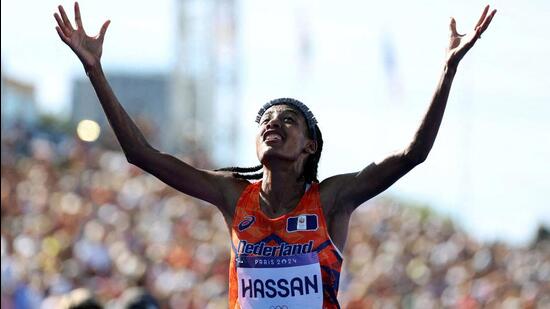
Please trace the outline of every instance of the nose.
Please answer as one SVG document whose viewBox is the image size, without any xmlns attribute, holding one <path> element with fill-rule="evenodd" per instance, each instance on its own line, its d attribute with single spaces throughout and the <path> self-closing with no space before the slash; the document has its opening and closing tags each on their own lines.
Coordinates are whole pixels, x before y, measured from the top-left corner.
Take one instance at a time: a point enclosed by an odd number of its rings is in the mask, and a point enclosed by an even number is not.
<svg viewBox="0 0 550 309">
<path fill-rule="evenodd" d="M 281 123 L 278 117 L 273 117 L 273 118 L 269 120 L 266 126 L 266 128 L 279 128 L 281 127 Z"/>
</svg>

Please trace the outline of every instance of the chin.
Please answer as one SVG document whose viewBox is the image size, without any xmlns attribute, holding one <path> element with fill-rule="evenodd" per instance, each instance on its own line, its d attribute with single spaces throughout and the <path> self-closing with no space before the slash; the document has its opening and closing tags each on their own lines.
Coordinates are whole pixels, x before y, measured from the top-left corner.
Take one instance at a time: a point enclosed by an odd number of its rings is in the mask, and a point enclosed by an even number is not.
<svg viewBox="0 0 550 309">
<path fill-rule="evenodd" d="M 273 158 L 280 157 L 281 153 L 280 155 L 277 150 L 270 147 L 266 147 L 260 151 L 262 152 L 258 154 L 258 158 L 262 164 L 265 160 L 269 160 Z"/>
<path fill-rule="evenodd" d="M 273 148 L 269 147 L 268 148 L 264 150 L 261 154 L 257 155 L 261 163 L 265 165 L 268 161 L 274 160 L 295 161 L 297 158 L 293 156 L 289 155 L 290 154 L 282 149 Z"/>
</svg>

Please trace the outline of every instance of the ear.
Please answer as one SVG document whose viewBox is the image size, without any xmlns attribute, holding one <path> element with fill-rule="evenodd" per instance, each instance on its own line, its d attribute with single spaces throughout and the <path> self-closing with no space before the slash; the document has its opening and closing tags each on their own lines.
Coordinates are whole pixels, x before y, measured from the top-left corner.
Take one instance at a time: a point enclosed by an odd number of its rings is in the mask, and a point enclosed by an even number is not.
<svg viewBox="0 0 550 309">
<path fill-rule="evenodd" d="M 315 154 L 317 150 L 318 145 L 316 141 L 312 140 L 308 140 L 304 148 L 304 151 L 309 154 Z"/>
</svg>

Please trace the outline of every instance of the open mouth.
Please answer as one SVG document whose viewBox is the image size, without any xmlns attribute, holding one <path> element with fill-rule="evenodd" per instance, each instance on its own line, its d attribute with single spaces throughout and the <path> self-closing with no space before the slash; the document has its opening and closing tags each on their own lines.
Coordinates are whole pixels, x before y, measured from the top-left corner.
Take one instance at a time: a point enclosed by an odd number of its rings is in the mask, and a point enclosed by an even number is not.
<svg viewBox="0 0 550 309">
<path fill-rule="evenodd" d="M 282 141 L 283 139 L 282 135 L 275 131 L 266 131 L 268 132 L 264 133 L 263 138 L 264 142 L 275 142 Z"/>
<path fill-rule="evenodd" d="M 282 139 L 282 137 L 280 135 L 276 134 L 270 134 L 265 137 L 264 141 L 268 142 L 273 141 L 281 141 Z"/>
</svg>

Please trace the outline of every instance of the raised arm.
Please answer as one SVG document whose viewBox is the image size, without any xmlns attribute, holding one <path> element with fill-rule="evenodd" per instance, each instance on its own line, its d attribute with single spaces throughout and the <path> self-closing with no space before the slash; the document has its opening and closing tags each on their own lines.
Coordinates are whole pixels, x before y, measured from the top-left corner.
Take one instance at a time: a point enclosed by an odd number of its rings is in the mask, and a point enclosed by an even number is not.
<svg viewBox="0 0 550 309">
<path fill-rule="evenodd" d="M 473 31 L 466 35 L 457 34 L 455 21 L 452 17 L 450 24 L 450 42 L 447 52 L 446 60 L 442 74 L 428 109 L 411 143 L 405 149 L 390 156 L 379 162 L 372 163 L 358 173 L 353 173 L 331 177 L 321 184 L 326 188 L 327 196 L 335 196 L 330 204 L 336 207 L 343 207 L 350 212 L 364 202 L 382 192 L 420 163 L 424 162 L 434 143 L 445 109 L 449 93 L 459 62 L 480 37 L 482 33 L 486 30 L 497 10 L 493 10 L 490 14 L 488 5 L 483 12 Z"/>
<path fill-rule="evenodd" d="M 79 6 L 76 1 L 74 6 L 76 27 L 75 29 L 71 23 L 63 7 L 59 6 L 59 13 L 53 14 L 58 24 L 56 29 L 62 41 L 67 44 L 80 59 L 97 95 L 110 124 L 129 162 L 151 173 L 167 184 L 182 192 L 209 202 L 219 207 L 225 215 L 231 215 L 233 205 L 244 184 L 221 172 L 214 172 L 197 169 L 170 155 L 164 154 L 151 147 L 135 124 L 119 102 L 111 88 L 102 70 L 100 59 L 102 54 L 102 47 L 105 35 L 111 21 L 106 21 L 101 28 L 100 33 L 94 37 L 88 36 L 84 30 L 80 14 Z"/>
</svg>

